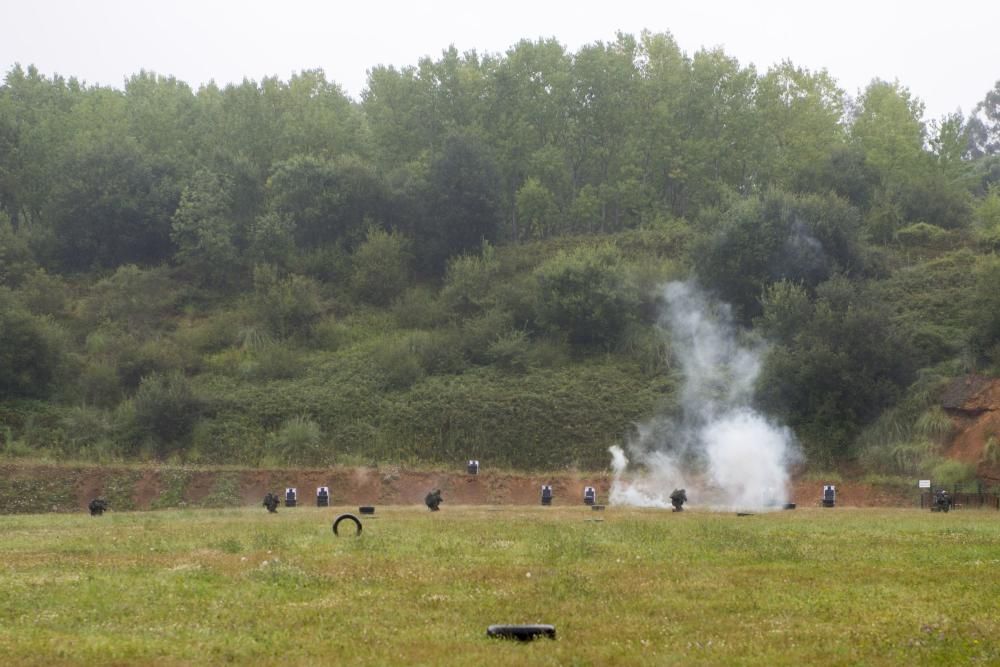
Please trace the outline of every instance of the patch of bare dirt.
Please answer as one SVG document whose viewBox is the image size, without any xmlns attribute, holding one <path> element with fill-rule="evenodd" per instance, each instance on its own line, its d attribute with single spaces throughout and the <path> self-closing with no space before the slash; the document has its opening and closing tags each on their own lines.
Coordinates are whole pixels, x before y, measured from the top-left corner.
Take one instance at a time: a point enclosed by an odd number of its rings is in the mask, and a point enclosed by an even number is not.
<svg viewBox="0 0 1000 667">
<path fill-rule="evenodd" d="M 297 487 L 300 505 L 314 505 L 317 486 L 328 486 L 333 506 L 388 505 L 421 505 L 426 494 L 433 489 L 441 489 L 446 505 L 534 505 L 540 502 L 541 485 L 548 484 L 553 488 L 555 505 L 577 505 L 582 503 L 584 486 L 595 486 L 599 503 L 606 503 L 612 481 L 609 473 L 563 472 L 548 474 L 531 474 L 482 470 L 478 476 L 456 471 L 413 471 L 394 466 L 317 469 L 311 470 L 193 470 L 185 484 L 183 498 L 186 504 L 196 506 L 207 499 L 217 487 L 222 476 L 236 476 L 237 497 L 242 505 L 258 505 L 267 491 L 283 495 L 285 487 Z M 91 499 L 104 495 L 107 481 L 121 474 L 122 469 L 111 467 L 73 467 L 14 464 L 3 466 L 3 473 L 21 478 L 60 479 L 73 488 L 73 496 L 79 509 L 84 510 Z M 869 507 L 882 506 L 913 507 L 918 501 L 916 490 L 849 482 L 837 482 L 837 506 Z M 163 468 L 149 467 L 141 470 L 131 493 L 137 509 L 148 509 L 167 489 Z M 798 481 L 793 484 L 791 501 L 802 507 L 818 506 L 823 482 Z M 40 505 L 38 511 L 50 511 L 50 507 Z"/>
<path fill-rule="evenodd" d="M 971 375 L 954 380 L 943 392 L 941 402 L 943 407 L 952 420 L 955 430 L 946 448 L 946 455 L 950 458 L 975 465 L 979 476 L 985 479 L 1000 480 L 1000 461 L 989 461 L 986 450 L 987 444 L 991 438 L 1000 440 L 1000 379 Z"/>
</svg>

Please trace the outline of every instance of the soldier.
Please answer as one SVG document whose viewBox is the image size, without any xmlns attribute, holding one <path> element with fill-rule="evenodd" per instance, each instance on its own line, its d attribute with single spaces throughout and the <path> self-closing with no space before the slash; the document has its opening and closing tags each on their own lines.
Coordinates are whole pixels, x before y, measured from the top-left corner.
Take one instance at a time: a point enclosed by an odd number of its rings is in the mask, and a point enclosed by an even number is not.
<svg viewBox="0 0 1000 667">
<path fill-rule="evenodd" d="M 951 497 L 945 489 L 940 489 L 935 493 L 936 510 L 942 512 L 948 512 L 951 506 Z"/>
<path fill-rule="evenodd" d="M 431 511 L 439 511 L 439 506 L 442 501 L 441 493 L 440 489 L 436 489 L 426 495 L 425 499 L 425 503 Z"/>
<path fill-rule="evenodd" d="M 683 511 L 683 504 L 687 501 L 686 490 L 684 489 L 676 489 L 670 494 L 670 499 L 673 506 L 673 511 L 678 512 Z"/>
<path fill-rule="evenodd" d="M 102 498 L 96 498 L 91 500 L 88 506 L 91 516 L 101 516 L 108 508 L 108 504 L 106 500 Z"/>
<path fill-rule="evenodd" d="M 263 506 L 271 513 L 276 513 L 276 510 L 279 504 L 279 499 L 277 495 L 268 492 L 264 498 L 263 502 Z"/>
</svg>

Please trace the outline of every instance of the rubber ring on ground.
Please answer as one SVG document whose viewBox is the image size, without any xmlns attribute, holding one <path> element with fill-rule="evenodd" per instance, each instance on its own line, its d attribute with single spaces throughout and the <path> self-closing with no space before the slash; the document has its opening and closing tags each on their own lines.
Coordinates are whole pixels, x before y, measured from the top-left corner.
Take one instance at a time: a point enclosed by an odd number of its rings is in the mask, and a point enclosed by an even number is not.
<svg viewBox="0 0 1000 667">
<path fill-rule="evenodd" d="M 495 638 L 512 639 L 520 641 L 531 641 L 538 637 L 544 637 L 552 639 L 556 639 L 556 630 L 553 625 L 541 624 L 530 624 L 528 625 L 490 625 L 487 629 L 487 636 Z"/>
<path fill-rule="evenodd" d="M 338 528 L 341 522 L 346 520 L 351 521 L 356 525 L 356 535 L 360 535 L 362 531 L 362 524 L 359 518 L 352 514 L 342 514 L 336 518 L 332 525 L 332 530 L 335 535 L 339 536 Z"/>
</svg>

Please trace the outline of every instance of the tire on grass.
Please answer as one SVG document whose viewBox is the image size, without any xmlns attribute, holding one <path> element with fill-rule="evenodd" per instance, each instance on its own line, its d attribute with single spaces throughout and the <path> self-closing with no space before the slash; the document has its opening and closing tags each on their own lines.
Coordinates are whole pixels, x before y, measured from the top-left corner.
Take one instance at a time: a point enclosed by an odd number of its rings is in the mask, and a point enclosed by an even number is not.
<svg viewBox="0 0 1000 667">
<path fill-rule="evenodd" d="M 344 520 L 355 523 L 356 531 L 355 535 L 358 536 L 362 533 L 362 524 L 359 518 L 352 514 L 347 513 L 339 516 L 335 519 L 332 525 L 333 533 L 339 537 L 339 526 Z"/>
</svg>

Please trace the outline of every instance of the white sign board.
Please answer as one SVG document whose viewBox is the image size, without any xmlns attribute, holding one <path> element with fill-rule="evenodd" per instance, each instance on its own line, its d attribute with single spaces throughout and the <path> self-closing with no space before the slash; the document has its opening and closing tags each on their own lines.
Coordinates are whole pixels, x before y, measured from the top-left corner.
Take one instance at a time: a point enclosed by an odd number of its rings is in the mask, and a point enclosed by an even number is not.
<svg viewBox="0 0 1000 667">
<path fill-rule="evenodd" d="M 918 488 L 931 488 L 931 480 L 919 480 L 918 483 Z"/>
</svg>

